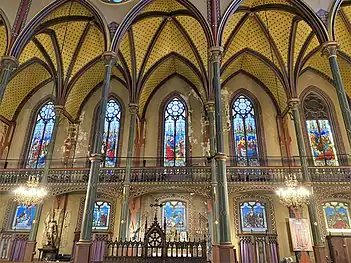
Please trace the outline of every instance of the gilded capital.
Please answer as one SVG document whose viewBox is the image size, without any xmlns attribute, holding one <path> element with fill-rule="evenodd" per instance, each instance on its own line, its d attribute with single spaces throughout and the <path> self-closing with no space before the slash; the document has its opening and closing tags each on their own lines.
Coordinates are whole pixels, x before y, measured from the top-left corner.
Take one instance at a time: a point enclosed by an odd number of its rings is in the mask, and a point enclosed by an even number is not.
<svg viewBox="0 0 351 263">
<path fill-rule="evenodd" d="M 288 101 L 288 105 L 290 109 L 295 109 L 299 106 L 300 102 L 300 99 L 298 98 L 292 98 Z"/>
<path fill-rule="evenodd" d="M 327 41 L 329 42 L 325 42 L 322 47 L 322 54 L 328 57 L 328 58 L 332 57 L 336 57 L 337 56 L 338 48 L 339 50 L 339 45 L 337 41 Z"/>
<path fill-rule="evenodd" d="M 205 105 L 206 111 L 209 112 L 214 112 L 215 110 L 215 102 L 213 101 L 207 101 L 207 103 Z"/>
<path fill-rule="evenodd" d="M 227 160 L 227 156 L 223 153 L 218 152 L 215 156 L 216 161 L 217 160 L 221 160 L 226 161 Z"/>
<path fill-rule="evenodd" d="M 95 153 L 91 154 L 90 158 L 88 159 L 92 162 L 96 162 L 100 161 L 99 162 L 103 161 L 103 157 L 102 154 L 95 154 L 97 153 L 93 154 Z"/>
<path fill-rule="evenodd" d="M 18 59 L 12 56 L 5 56 L 7 57 L 2 57 L 0 61 L 1 68 L 3 68 L 7 69 L 11 71 L 13 71 L 17 68 L 19 64 Z"/>
<path fill-rule="evenodd" d="M 102 54 L 102 59 L 103 59 L 106 66 L 113 65 L 115 62 L 116 64 L 117 58 L 117 53 L 116 53 L 113 51 L 107 51 Z"/>
<path fill-rule="evenodd" d="M 129 110 L 130 114 L 136 114 L 138 109 L 138 104 L 134 103 L 130 103 L 129 106 Z"/>
<path fill-rule="evenodd" d="M 210 55 L 210 61 L 213 63 L 217 62 L 220 63 L 222 54 L 223 54 L 223 47 L 219 46 L 214 46 L 209 49 Z"/>
</svg>

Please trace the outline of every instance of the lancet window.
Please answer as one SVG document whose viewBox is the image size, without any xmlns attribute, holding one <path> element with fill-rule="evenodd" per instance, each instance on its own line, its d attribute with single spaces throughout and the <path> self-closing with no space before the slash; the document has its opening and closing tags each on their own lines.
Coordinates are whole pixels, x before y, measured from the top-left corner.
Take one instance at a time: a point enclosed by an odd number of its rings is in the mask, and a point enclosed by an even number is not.
<svg viewBox="0 0 351 263">
<path fill-rule="evenodd" d="M 162 208 L 162 219 L 165 220 L 166 224 L 167 232 L 184 231 L 186 231 L 186 206 L 184 202 L 176 200 L 171 200 L 173 201 L 167 201 Z"/>
<path fill-rule="evenodd" d="M 12 224 L 11 227 L 12 230 L 27 231 L 25 230 L 29 231 L 30 230 L 33 223 L 37 207 L 33 205 L 26 206 L 21 204 L 22 205 L 17 205 L 15 211 Z"/>
<path fill-rule="evenodd" d="M 257 134 L 257 130 L 256 115 L 254 106 L 252 102 L 248 97 L 244 95 L 239 95 L 234 101 L 232 105 L 232 124 L 234 151 L 236 165 L 241 166 L 259 166 L 259 148 L 257 142 L 258 141 Z"/>
<path fill-rule="evenodd" d="M 265 204 L 258 201 L 245 201 L 241 203 L 240 204 L 240 218 L 241 232 L 266 232 L 268 229 L 267 222 L 266 209 Z"/>
<path fill-rule="evenodd" d="M 55 115 L 54 104 L 50 101 L 41 107 L 36 116 L 35 120 L 34 127 L 31 138 L 28 152 L 26 162 L 26 168 L 44 168 L 47 155 L 48 146 L 51 141 L 52 137 L 53 130 L 55 122 Z"/>
<path fill-rule="evenodd" d="M 338 160 L 335 147 L 334 138 L 327 107 L 326 103 L 317 94 L 311 93 L 304 100 L 303 107 L 306 124 L 306 130 L 308 135 L 310 148 L 311 149 L 312 159 L 315 166 L 338 166 Z"/>
<path fill-rule="evenodd" d="M 164 123 L 163 127 L 164 129 L 163 142 L 164 166 L 185 166 L 186 162 L 186 150 L 187 144 L 186 140 L 187 122 L 187 113 L 185 104 L 179 97 L 174 97 L 168 101 L 164 109 Z"/>
<path fill-rule="evenodd" d="M 324 216 L 328 232 L 351 232 L 350 209 L 349 204 L 345 202 L 334 201 L 330 201 L 323 204 L 323 208 Z"/>
<path fill-rule="evenodd" d="M 110 217 L 111 209 L 111 205 L 109 202 L 101 201 L 96 201 L 94 207 L 93 221 L 92 228 L 95 230 L 108 230 L 109 226 Z"/>
<path fill-rule="evenodd" d="M 105 156 L 104 165 L 106 167 L 115 167 L 117 162 L 117 158 L 118 148 L 120 138 L 121 120 L 121 107 L 119 102 L 112 98 L 108 100 L 106 111 L 104 126 L 104 131 L 102 140 L 102 152 Z"/>
</svg>

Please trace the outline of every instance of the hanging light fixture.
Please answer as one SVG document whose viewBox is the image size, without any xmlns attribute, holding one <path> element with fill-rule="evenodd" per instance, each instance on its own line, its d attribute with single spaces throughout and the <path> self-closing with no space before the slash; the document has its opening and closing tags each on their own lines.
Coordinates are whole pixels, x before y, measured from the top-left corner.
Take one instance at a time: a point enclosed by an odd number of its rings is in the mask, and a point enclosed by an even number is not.
<svg viewBox="0 0 351 263">
<path fill-rule="evenodd" d="M 297 207 L 301 207 L 304 205 L 309 203 L 310 191 L 306 188 L 302 186 L 300 186 L 297 180 L 295 175 L 291 175 L 290 172 L 286 179 L 285 183 L 286 187 L 281 188 L 276 192 L 280 199 L 280 202 L 284 205 L 289 208 Z"/>
<path fill-rule="evenodd" d="M 30 176 L 26 184 L 21 186 L 20 186 L 13 191 L 15 196 L 14 195 L 14 200 L 20 204 L 27 205 L 27 206 L 32 205 L 36 205 L 43 201 L 43 200 L 46 196 L 48 193 L 48 191 L 46 187 L 40 184 L 39 179 L 39 175 L 35 175 L 37 176 Z"/>
</svg>

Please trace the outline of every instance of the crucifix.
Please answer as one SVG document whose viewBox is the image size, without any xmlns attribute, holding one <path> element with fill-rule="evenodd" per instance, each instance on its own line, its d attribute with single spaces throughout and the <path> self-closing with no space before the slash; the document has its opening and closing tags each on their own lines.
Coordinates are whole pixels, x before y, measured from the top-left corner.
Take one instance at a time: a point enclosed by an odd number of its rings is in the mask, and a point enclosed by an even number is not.
<svg viewBox="0 0 351 263">
<path fill-rule="evenodd" d="M 163 203 L 159 203 L 159 200 L 157 199 L 155 199 L 155 203 L 151 204 L 150 203 L 150 207 L 154 207 L 155 209 L 155 215 L 154 220 L 157 221 L 157 210 L 158 208 L 162 208 L 164 205 Z"/>
</svg>

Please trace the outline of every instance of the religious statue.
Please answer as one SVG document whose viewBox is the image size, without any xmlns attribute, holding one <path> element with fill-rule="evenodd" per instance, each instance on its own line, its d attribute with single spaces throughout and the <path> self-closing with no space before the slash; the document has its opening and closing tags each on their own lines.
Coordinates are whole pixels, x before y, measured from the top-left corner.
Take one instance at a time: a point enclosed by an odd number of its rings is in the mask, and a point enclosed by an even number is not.
<svg viewBox="0 0 351 263">
<path fill-rule="evenodd" d="M 57 235 L 58 230 L 57 226 L 57 222 L 53 219 L 55 218 L 51 218 L 51 219 L 47 224 L 47 228 L 46 237 L 47 239 L 46 246 L 50 246 L 55 247 L 55 243 Z"/>
</svg>

